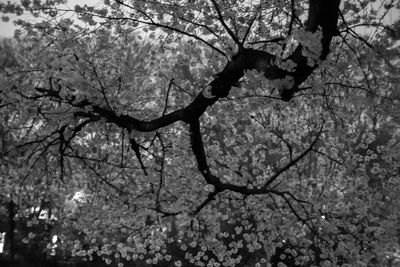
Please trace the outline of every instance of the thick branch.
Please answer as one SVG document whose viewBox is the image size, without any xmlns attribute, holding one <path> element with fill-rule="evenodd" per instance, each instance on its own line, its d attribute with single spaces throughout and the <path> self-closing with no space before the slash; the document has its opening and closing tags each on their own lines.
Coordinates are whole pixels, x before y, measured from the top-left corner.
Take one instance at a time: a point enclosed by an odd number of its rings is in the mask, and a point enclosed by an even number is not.
<svg viewBox="0 0 400 267">
<path fill-rule="evenodd" d="M 59 91 L 52 89 L 35 88 L 38 92 L 45 96 L 62 100 L 83 110 L 75 113 L 75 115 L 92 119 L 104 118 L 109 122 L 131 131 L 150 132 L 172 124 L 178 121 L 189 123 L 190 127 L 191 146 L 200 170 L 207 183 L 215 186 L 216 193 L 228 190 L 246 195 L 272 193 L 268 186 L 283 173 L 294 165 L 312 150 L 317 138 L 313 142 L 309 148 L 282 168 L 261 188 L 250 188 L 221 182 L 218 178 L 210 172 L 201 136 L 199 119 L 208 107 L 212 105 L 221 98 L 228 96 L 232 86 L 238 82 L 246 70 L 257 70 L 263 73 L 266 78 L 272 80 L 291 79 L 293 82 L 283 88 L 279 88 L 281 99 L 288 102 L 299 89 L 299 87 L 316 68 L 317 64 L 308 66 L 308 58 L 302 53 L 305 48 L 300 43 L 293 53 L 286 59 L 278 59 L 275 55 L 260 50 L 240 48 L 238 54 L 233 57 L 209 85 L 212 96 L 208 97 L 201 91 L 189 105 L 183 108 L 149 121 L 140 120 L 127 114 L 120 115 L 110 108 L 96 105 L 87 100 L 77 102 L 74 96 L 66 99 L 60 96 Z M 337 33 L 336 29 L 340 0 L 309 0 L 309 12 L 305 30 L 311 32 L 322 31 L 321 45 L 322 49 L 318 60 L 324 60 L 329 52 L 329 46 L 332 39 Z M 289 60 L 297 66 L 292 70 L 283 70 L 276 63 L 280 61 L 284 62 Z M 139 150 L 135 141 L 131 139 L 131 144 L 144 170 L 144 166 L 141 161 Z M 163 26 L 152 23 L 156 26 Z M 87 111 L 88 107 L 92 108 Z"/>
<path fill-rule="evenodd" d="M 208 98 L 202 92 L 196 96 L 194 100 L 186 107 L 175 111 L 150 121 L 142 121 L 128 115 L 118 115 L 113 111 L 97 106 L 93 106 L 94 112 L 105 118 L 109 121 L 127 129 L 135 130 L 143 132 L 154 131 L 158 129 L 169 125 L 177 121 L 192 122 L 199 118 L 205 111 L 208 107 L 212 105 L 220 98 L 228 96 L 231 88 L 244 74 L 245 70 L 257 70 L 264 73 L 266 78 L 273 80 L 289 78 L 294 80 L 290 87 L 280 88 L 281 99 L 288 102 L 298 90 L 299 86 L 313 71 L 318 65 L 310 66 L 307 63 L 307 57 L 302 54 L 304 47 L 300 44 L 292 55 L 288 57 L 285 61 L 290 60 L 296 64 L 296 68 L 291 71 L 281 69 L 276 64 L 278 58 L 274 55 L 263 51 L 252 49 L 240 49 L 239 53 L 232 59 L 210 84 L 211 88 L 212 97 Z M 310 0 L 309 14 L 305 30 L 313 32 L 320 28 L 322 32 L 322 41 L 321 39 L 322 51 L 319 60 L 324 60 L 329 52 L 329 46 L 332 39 L 337 32 L 336 26 L 338 17 L 339 6 L 340 0 Z M 85 113 L 80 112 L 79 114 L 85 116 Z M 86 114 L 86 116 L 93 116 L 93 114 Z"/>
<path fill-rule="evenodd" d="M 213 195 L 226 190 L 235 192 L 240 193 L 244 195 L 258 195 L 258 194 L 275 193 L 276 194 L 280 192 L 274 190 L 270 188 L 270 185 L 283 173 L 289 169 L 297 163 L 307 155 L 313 148 L 322 132 L 323 124 L 322 124 L 320 129 L 315 138 L 308 148 L 299 155 L 277 171 L 274 175 L 271 176 L 265 184 L 261 187 L 254 188 L 250 188 L 246 186 L 242 186 L 228 183 L 221 182 L 219 178 L 211 173 L 208 163 L 201 135 L 199 119 L 191 122 L 190 125 L 190 137 L 192 150 L 195 156 L 199 171 L 200 171 L 204 178 L 207 184 L 212 184 L 215 188 Z"/>
</svg>

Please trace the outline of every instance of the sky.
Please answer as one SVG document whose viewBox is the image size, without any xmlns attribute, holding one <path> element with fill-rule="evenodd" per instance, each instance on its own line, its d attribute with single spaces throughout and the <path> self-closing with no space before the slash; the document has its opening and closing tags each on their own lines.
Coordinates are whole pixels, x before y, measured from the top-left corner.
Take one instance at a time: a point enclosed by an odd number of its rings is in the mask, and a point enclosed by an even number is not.
<svg viewBox="0 0 400 267">
<path fill-rule="evenodd" d="M 16 27 L 13 25 L 12 20 L 16 16 L 10 16 L 10 20 L 9 22 L 5 22 L 1 20 L 0 21 L 0 37 L 13 37 Z M 68 0 L 66 6 L 73 9 L 74 6 L 78 4 L 82 5 L 85 4 L 89 6 L 94 5 L 102 4 L 104 0 L 87 0 L 83 1 L 79 0 Z M 397 20 L 400 19 L 400 14 L 399 10 L 393 10 L 393 11 L 389 13 L 386 17 L 386 19 L 389 23 Z M 23 17 L 24 19 L 33 20 L 34 18 L 28 15 Z M 21 1 L 19 0 L 12 0 L 10 1 L 14 3 L 18 3 Z M 11 0 L 1 0 L 0 1 L 0 3 L 4 3 Z M 0 14 L 0 17 L 4 15 Z"/>
<path fill-rule="evenodd" d="M 0 37 L 13 37 L 16 27 L 13 25 L 12 20 L 16 18 L 16 16 L 8 16 L 10 17 L 10 21 L 9 22 L 5 22 L 2 20 L 0 20 Z M 98 4 L 103 2 L 103 0 L 84 0 L 86 1 L 78 0 L 68 0 L 66 6 L 73 9 L 74 6 L 78 4 L 81 5 L 85 4 L 89 6 Z M 0 3 L 4 3 L 9 1 L 13 3 L 20 3 L 20 0 L 0 0 Z M 30 20 L 31 20 L 35 19 L 31 16 L 23 16 L 22 18 Z M 0 13 L 0 17 L 4 16 Z M 22 17 L 18 17 L 19 20 Z"/>
</svg>

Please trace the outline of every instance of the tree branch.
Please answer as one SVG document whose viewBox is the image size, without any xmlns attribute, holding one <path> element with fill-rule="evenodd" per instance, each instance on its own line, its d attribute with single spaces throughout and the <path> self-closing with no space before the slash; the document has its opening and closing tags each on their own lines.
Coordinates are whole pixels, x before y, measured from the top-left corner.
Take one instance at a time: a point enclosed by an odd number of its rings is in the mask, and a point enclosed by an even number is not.
<svg viewBox="0 0 400 267">
<path fill-rule="evenodd" d="M 211 0 L 212 3 L 218 15 L 218 18 L 222 25 L 233 40 L 238 46 L 240 49 L 242 46 L 242 44 L 238 38 L 233 31 L 229 28 L 225 22 L 221 11 L 219 6 L 218 5 L 215 0 Z"/>
<path fill-rule="evenodd" d="M 207 197 L 196 209 L 196 210 L 192 212 L 192 214 L 193 216 L 198 214 L 205 206 L 213 200 L 214 200 L 215 196 L 220 192 L 216 191 L 212 191 L 214 192 L 210 192 Z"/>
<path fill-rule="evenodd" d="M 146 170 L 146 168 L 143 162 L 141 157 L 140 148 L 138 144 L 132 136 L 131 138 L 131 131 L 128 131 L 129 135 L 129 139 L 131 148 L 134 152 L 144 173 L 147 177 L 148 174 Z"/>
<path fill-rule="evenodd" d="M 78 107 L 92 106 L 94 112 L 123 128 L 144 132 L 151 132 L 179 121 L 183 121 L 188 123 L 200 117 L 208 107 L 214 104 L 218 99 L 228 96 L 231 88 L 244 74 L 245 70 L 257 70 L 264 73 L 265 78 L 275 80 L 284 79 L 291 76 L 294 82 L 291 87 L 280 88 L 281 99 L 288 102 L 298 90 L 298 86 L 308 77 L 317 66 L 312 67 L 307 65 L 307 57 L 302 54 L 303 47 L 300 44 L 295 51 L 287 60 L 290 60 L 297 65 L 295 70 L 290 72 L 279 68 L 276 64 L 276 56 L 272 54 L 262 51 L 253 49 L 242 49 L 225 67 L 210 84 L 212 96 L 206 97 L 203 92 L 199 93 L 189 105 L 184 108 L 177 110 L 150 121 L 142 121 L 128 115 L 118 115 L 113 111 L 97 106 L 92 105 L 87 101 L 79 104 Z M 316 0 L 310 0 L 310 7 L 309 16 L 307 23 L 306 30 L 314 32 L 321 27 L 323 35 L 321 42 L 323 49 L 319 59 L 323 60 L 329 52 L 329 45 L 332 38 L 337 32 L 336 27 L 338 15 L 339 0 L 320 1 Z M 84 114 L 86 113 L 78 112 L 82 116 L 93 116 L 93 113 Z M 53 95 L 55 92 L 47 92 Z"/>
<path fill-rule="evenodd" d="M 278 170 L 274 175 L 270 177 L 268 181 L 265 183 L 264 188 L 266 188 L 274 182 L 281 174 L 289 169 L 293 166 L 298 162 L 311 151 L 312 151 L 314 146 L 319 139 L 320 134 L 321 135 L 323 127 L 323 122 L 317 135 L 313 141 L 305 151 L 304 151 L 294 159 Z"/>
</svg>

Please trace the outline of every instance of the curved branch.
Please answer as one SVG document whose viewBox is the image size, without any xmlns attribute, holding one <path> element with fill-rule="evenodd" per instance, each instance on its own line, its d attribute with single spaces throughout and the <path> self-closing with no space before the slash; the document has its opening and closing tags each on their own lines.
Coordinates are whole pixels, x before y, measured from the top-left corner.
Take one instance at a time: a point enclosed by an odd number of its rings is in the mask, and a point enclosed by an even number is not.
<svg viewBox="0 0 400 267">
<path fill-rule="evenodd" d="M 277 59 L 275 55 L 263 51 L 252 49 L 241 49 L 238 54 L 234 57 L 216 77 L 209 85 L 212 93 L 212 97 L 206 97 L 203 92 L 199 93 L 189 105 L 184 108 L 175 111 L 150 121 L 145 121 L 137 119 L 128 115 L 118 115 L 114 112 L 98 106 L 93 106 L 94 112 L 110 121 L 124 128 L 144 132 L 154 131 L 158 129 L 174 123 L 178 121 L 191 122 L 197 119 L 205 112 L 207 108 L 215 103 L 218 99 L 228 96 L 231 88 L 244 74 L 245 70 L 257 70 L 264 73 L 265 77 L 273 80 L 291 78 L 294 82 L 288 87 L 280 88 L 281 99 L 288 102 L 293 96 L 295 92 L 299 91 L 299 85 L 304 82 L 318 65 L 310 66 L 307 63 L 307 57 L 302 54 L 303 46 L 299 45 L 292 55 L 288 57 L 285 61 L 290 60 L 296 64 L 296 69 L 293 71 L 283 70 L 276 65 Z M 321 44 L 323 49 L 320 56 L 320 60 L 324 60 L 329 52 L 329 45 L 331 40 L 337 33 L 336 27 L 340 0 L 310 0 L 309 16 L 306 25 L 306 31 L 315 32 L 319 27 L 322 31 L 322 37 Z M 88 102 L 79 104 L 82 108 L 91 104 Z M 82 112 L 77 113 L 82 116 L 93 116 L 93 114 L 86 114 Z"/>
<path fill-rule="evenodd" d="M 214 192 L 210 192 L 207 197 L 196 209 L 196 210 L 192 212 L 192 215 L 196 215 L 209 203 L 213 200 L 214 200 L 215 196 L 220 192 L 217 191 L 212 191 Z"/>
<path fill-rule="evenodd" d="M 270 177 L 268 181 L 265 183 L 264 188 L 266 188 L 274 182 L 281 174 L 289 169 L 293 166 L 303 158 L 310 152 L 312 151 L 316 143 L 319 139 L 320 134 L 321 135 L 323 127 L 323 122 L 317 135 L 313 141 L 309 146 L 308 148 L 295 158 L 289 162 L 284 166 L 277 171 L 274 175 Z"/>
<path fill-rule="evenodd" d="M 323 127 L 323 122 L 320 129 L 312 143 L 311 143 L 307 149 L 280 169 L 272 176 L 269 179 L 262 187 L 250 188 L 246 186 L 242 186 L 229 183 L 225 183 L 221 182 L 219 178 L 213 174 L 211 172 L 208 164 L 200 129 L 200 123 L 198 119 L 190 122 L 190 138 L 192 150 L 195 156 L 199 171 L 203 176 L 207 184 L 212 184 L 215 188 L 213 193 L 217 194 L 218 193 L 226 190 L 236 192 L 245 195 L 255 195 L 271 193 L 277 194 L 281 193 L 269 187 L 280 175 L 292 167 L 311 151 L 319 139 L 320 134 L 321 135 Z"/>
<path fill-rule="evenodd" d="M 197 95 L 190 104 L 183 108 L 161 116 L 156 119 L 148 121 L 141 120 L 126 114 L 118 114 L 109 108 L 96 105 L 86 99 L 77 103 L 74 96 L 61 97 L 59 91 L 52 89 L 35 88 L 38 92 L 45 96 L 56 98 L 80 109 L 73 115 L 93 119 L 104 118 L 105 120 L 129 131 L 150 132 L 182 120 L 190 125 L 191 146 L 197 162 L 198 168 L 207 183 L 213 185 L 217 193 L 226 190 L 237 192 L 246 195 L 271 193 L 270 185 L 284 172 L 293 166 L 312 150 L 322 130 L 306 150 L 277 171 L 266 183 L 263 187 L 253 188 L 226 183 L 222 183 L 218 178 L 210 172 L 202 139 L 199 119 L 208 108 L 221 98 L 228 96 L 233 85 L 238 82 L 246 70 L 257 70 L 264 73 L 266 79 L 277 80 L 289 78 L 294 82 L 290 85 L 280 89 L 281 100 L 289 101 L 298 90 L 300 84 L 304 82 L 318 65 L 309 66 L 307 56 L 303 55 L 304 47 L 300 44 L 287 59 L 280 59 L 276 56 L 264 51 L 252 49 L 240 49 L 238 54 L 233 57 L 209 85 L 211 97 L 202 92 Z M 309 0 L 309 12 L 305 30 L 310 32 L 314 32 L 320 29 L 322 33 L 321 45 L 322 49 L 319 59 L 324 60 L 329 52 L 329 46 L 333 36 L 337 34 L 337 23 L 340 0 Z M 295 63 L 296 68 L 291 71 L 282 69 L 277 65 L 277 61 L 290 61 Z M 132 138 L 131 144 L 140 163 L 140 156 L 138 145 Z M 149 18 L 149 21 L 136 21 L 160 27 L 168 28 L 170 26 L 158 24 Z M 145 172 L 144 166 L 141 161 L 142 168 Z M 212 0 L 217 7 L 216 2 Z"/>
</svg>

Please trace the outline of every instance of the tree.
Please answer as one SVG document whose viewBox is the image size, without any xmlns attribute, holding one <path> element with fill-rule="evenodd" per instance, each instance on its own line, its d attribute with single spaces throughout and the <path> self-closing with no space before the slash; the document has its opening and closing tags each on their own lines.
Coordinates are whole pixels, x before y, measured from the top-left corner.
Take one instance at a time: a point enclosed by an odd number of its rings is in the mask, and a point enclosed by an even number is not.
<svg viewBox="0 0 400 267">
<path fill-rule="evenodd" d="M 296 264 L 335 265 L 339 260 L 349 264 L 386 263 L 392 247 L 398 244 L 399 134 L 399 93 L 396 89 L 399 79 L 398 30 L 399 22 L 388 18 L 400 5 L 397 1 L 341 1 L 337 0 L 277 1 L 117 1 L 91 6 L 76 6 L 71 10 L 60 1 L 23 1 L 19 4 L 0 4 L 2 13 L 30 13 L 36 17 L 45 16 L 47 20 L 36 22 L 16 21 L 22 28 L 16 32 L 15 56 L 18 64 L 4 69 L 1 77 L 2 89 L 0 97 L 4 124 L 15 140 L 1 156 L 7 164 L 2 176 L 18 197 L 21 207 L 44 202 L 50 205 L 66 229 L 77 228 L 83 235 L 71 245 L 73 255 L 91 258 L 96 253 L 108 262 L 125 263 L 132 259 L 145 265 L 169 261 L 174 265 L 249 266 L 266 264 L 281 247 L 292 249 Z M 83 190 L 88 198 L 71 217 L 65 210 L 65 198 Z"/>
</svg>

